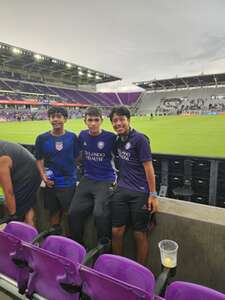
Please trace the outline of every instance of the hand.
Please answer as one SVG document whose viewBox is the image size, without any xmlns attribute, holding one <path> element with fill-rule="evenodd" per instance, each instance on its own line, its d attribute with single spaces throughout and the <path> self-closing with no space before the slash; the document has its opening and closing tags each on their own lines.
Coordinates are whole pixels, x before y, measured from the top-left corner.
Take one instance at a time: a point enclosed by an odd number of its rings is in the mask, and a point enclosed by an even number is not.
<svg viewBox="0 0 225 300">
<path fill-rule="evenodd" d="M 159 205 L 158 198 L 153 196 L 149 196 L 148 201 L 148 210 L 152 213 L 154 213 L 159 212 Z"/>
<path fill-rule="evenodd" d="M 43 180 L 47 186 L 47 187 L 52 188 L 54 185 L 54 181 L 48 179 L 48 178 L 45 174 L 43 177 Z"/>
</svg>

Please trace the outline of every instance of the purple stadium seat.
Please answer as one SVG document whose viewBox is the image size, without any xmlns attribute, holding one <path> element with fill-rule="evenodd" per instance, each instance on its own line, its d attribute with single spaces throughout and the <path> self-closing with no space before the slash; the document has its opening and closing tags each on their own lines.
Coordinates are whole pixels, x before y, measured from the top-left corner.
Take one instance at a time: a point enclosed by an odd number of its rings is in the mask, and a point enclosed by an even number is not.
<svg viewBox="0 0 225 300">
<path fill-rule="evenodd" d="M 179 281 L 178 281 L 171 283 L 167 289 L 166 288 L 166 292 L 165 296 L 166 300 L 225 300 L 225 294 L 223 294 L 212 289 L 199 285 L 191 283 Z"/>
<path fill-rule="evenodd" d="M 153 296 L 153 291 L 155 283 L 155 278 L 151 271 L 139 264 L 127 258 L 119 256 L 107 254 L 105 254 L 98 257 L 93 269 L 82 266 L 80 268 L 80 272 L 83 283 L 83 291 L 94 300 L 101 300 L 105 299 L 110 300 L 120 300 L 155 299 L 161 299 L 163 298 Z"/>
<path fill-rule="evenodd" d="M 152 293 L 148 292 L 137 287 L 119 280 L 90 268 L 81 265 L 79 270 L 83 282 L 82 289 L 85 294 L 89 296 L 91 300 L 148 300 L 152 300 Z"/>
<path fill-rule="evenodd" d="M 18 287 L 21 292 L 24 291 L 28 278 L 28 268 L 20 268 L 14 263 L 12 259 L 16 259 L 15 258 L 24 260 L 24 254 L 22 250 L 22 242 L 31 242 L 36 235 L 38 234 L 37 230 L 33 227 L 27 224 L 20 222 L 9 222 L 2 232 L 0 230 L 0 272 L 4 275 L 9 277 L 14 280 L 18 283 Z"/>
<path fill-rule="evenodd" d="M 43 243 L 40 248 L 33 245 L 27 244 L 23 247 L 27 257 L 29 267 L 32 269 L 28 284 L 28 290 L 27 294 L 30 298 L 34 292 L 50 300 L 61 299 L 70 300 L 78 300 L 79 298 L 78 288 L 81 284 L 81 280 L 78 271 L 78 267 L 86 253 L 84 247 L 72 240 L 61 236 L 49 236 Z"/>
<path fill-rule="evenodd" d="M 31 242 L 38 233 L 36 229 L 33 227 L 27 224 L 22 222 L 13 221 L 9 223 L 8 223 L 6 227 L 4 228 L 4 232 L 7 233 L 11 234 L 15 236 L 19 239 L 26 242 Z"/>
<path fill-rule="evenodd" d="M 100 256 L 97 260 L 94 266 L 94 269 L 100 272 L 122 281 L 147 291 L 152 295 L 154 287 L 155 283 L 155 279 L 154 276 L 150 270 L 134 261 L 130 259 L 123 257 L 114 255 L 106 254 Z"/>
</svg>

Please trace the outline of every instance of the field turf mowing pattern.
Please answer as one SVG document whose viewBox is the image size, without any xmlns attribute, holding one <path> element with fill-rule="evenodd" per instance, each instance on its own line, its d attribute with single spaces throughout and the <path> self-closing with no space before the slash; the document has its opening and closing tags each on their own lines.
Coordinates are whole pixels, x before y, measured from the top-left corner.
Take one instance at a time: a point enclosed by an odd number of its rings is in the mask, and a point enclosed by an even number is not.
<svg viewBox="0 0 225 300">
<path fill-rule="evenodd" d="M 151 141 L 151 147 L 153 152 L 158 153 L 175 154 L 201 156 L 216 157 L 225 157 L 225 115 L 217 115 L 213 116 L 178 116 L 154 117 L 151 121 L 150 117 L 133 117 L 131 124 L 134 128 L 148 135 Z M 26 122 L 4 122 L 0 123 L 0 139 L 5 140 L 21 143 L 34 144 L 36 136 L 52 128 L 48 121 L 28 121 Z M 66 123 L 65 128 L 78 134 L 82 130 L 86 128 L 82 119 L 75 120 L 70 120 Z M 105 119 L 102 127 L 107 130 L 113 131 L 110 121 Z"/>
</svg>

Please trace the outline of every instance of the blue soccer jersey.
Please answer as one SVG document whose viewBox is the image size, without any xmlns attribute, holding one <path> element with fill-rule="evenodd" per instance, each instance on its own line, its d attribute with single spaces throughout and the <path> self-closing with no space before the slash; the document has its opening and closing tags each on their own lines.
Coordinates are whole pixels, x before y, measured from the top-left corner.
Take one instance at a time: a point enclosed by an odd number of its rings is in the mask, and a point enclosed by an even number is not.
<svg viewBox="0 0 225 300">
<path fill-rule="evenodd" d="M 59 188 L 64 188 L 73 186 L 76 182 L 77 178 L 77 173 L 75 160 L 79 154 L 80 151 L 78 139 L 74 133 L 66 131 L 64 135 L 58 136 L 54 136 L 49 132 L 39 135 L 36 140 L 35 149 L 35 155 L 37 160 L 44 160 L 44 165 L 46 169 L 52 173 L 51 180 L 55 181 L 54 182 L 54 187 Z"/>
<path fill-rule="evenodd" d="M 82 152 L 82 157 L 84 169 L 84 176 L 90 179 L 101 181 L 115 181 L 115 177 L 116 179 L 112 155 L 112 151 L 116 138 L 115 134 L 104 130 L 97 136 L 92 136 L 89 134 L 89 130 L 85 130 L 80 132 L 79 139 L 80 145 Z"/>
</svg>

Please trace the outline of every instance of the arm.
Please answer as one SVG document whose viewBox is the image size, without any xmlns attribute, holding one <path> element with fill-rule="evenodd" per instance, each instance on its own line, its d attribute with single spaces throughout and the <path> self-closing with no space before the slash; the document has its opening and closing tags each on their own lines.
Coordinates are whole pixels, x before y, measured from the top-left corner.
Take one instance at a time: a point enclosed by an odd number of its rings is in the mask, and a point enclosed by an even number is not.
<svg viewBox="0 0 225 300">
<path fill-rule="evenodd" d="M 2 186 L 5 198 L 6 204 L 8 210 L 10 215 L 12 215 L 16 213 L 16 203 L 15 196 L 13 191 L 13 187 L 11 177 L 10 170 L 12 167 L 12 161 L 10 157 L 6 156 L 2 156 L 0 159 L 0 185 Z"/>
<path fill-rule="evenodd" d="M 43 139 L 42 135 L 39 135 L 36 140 L 35 145 L 35 150 L 36 164 L 39 171 L 40 175 L 42 179 L 49 188 L 50 188 L 54 185 L 54 181 L 48 179 L 48 178 L 45 173 L 44 163 L 44 159 L 43 146 Z"/>
<path fill-rule="evenodd" d="M 152 161 L 144 161 L 143 164 L 147 180 L 150 192 L 156 192 L 155 183 L 155 177 L 154 170 L 153 166 Z M 153 213 L 158 212 L 159 210 L 159 205 L 158 200 L 156 196 L 149 196 L 148 201 L 148 209 Z"/>
<path fill-rule="evenodd" d="M 48 179 L 48 178 L 45 173 L 44 162 L 43 160 L 36 160 L 36 164 L 39 171 L 40 175 L 42 179 L 46 184 L 49 188 L 53 187 L 54 183 L 54 181 Z"/>
</svg>

